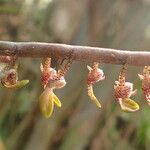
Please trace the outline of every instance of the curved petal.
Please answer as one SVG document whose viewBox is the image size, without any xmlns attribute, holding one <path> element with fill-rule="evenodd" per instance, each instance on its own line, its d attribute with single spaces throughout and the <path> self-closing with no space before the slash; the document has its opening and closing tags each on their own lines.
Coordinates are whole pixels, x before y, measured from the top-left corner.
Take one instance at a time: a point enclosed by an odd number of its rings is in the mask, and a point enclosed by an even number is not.
<svg viewBox="0 0 150 150">
<path fill-rule="evenodd" d="M 97 107 L 101 108 L 101 104 L 100 103 L 96 97 L 93 92 L 93 88 L 92 85 L 88 85 L 88 95 L 93 102 L 94 103 L 95 103 Z"/>
<path fill-rule="evenodd" d="M 45 118 L 48 118 L 52 115 L 54 107 L 53 94 L 54 93 L 50 90 L 45 89 L 43 93 L 40 95 L 39 99 L 39 103 L 41 112 Z"/>
<path fill-rule="evenodd" d="M 53 100 L 58 107 L 61 107 L 62 106 L 61 102 L 57 96 L 53 93 Z"/>
<path fill-rule="evenodd" d="M 25 86 L 25 85 L 29 83 L 29 80 L 21 80 L 23 81 L 19 81 L 15 84 L 11 85 L 12 84 L 7 84 L 4 82 L 3 81 L 2 85 L 7 88 L 12 88 L 10 89 L 15 88 L 21 88 Z"/>
<path fill-rule="evenodd" d="M 138 110 L 139 110 L 139 105 L 134 101 L 129 98 L 125 98 L 125 99 L 119 101 L 120 105 L 122 110 L 126 112 L 134 112 Z"/>
</svg>

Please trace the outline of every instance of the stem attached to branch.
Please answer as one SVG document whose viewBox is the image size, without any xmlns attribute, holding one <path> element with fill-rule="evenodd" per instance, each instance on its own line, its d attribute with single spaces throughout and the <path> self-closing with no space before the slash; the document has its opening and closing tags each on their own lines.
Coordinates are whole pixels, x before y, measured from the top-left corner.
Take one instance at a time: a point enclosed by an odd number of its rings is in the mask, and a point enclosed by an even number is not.
<svg viewBox="0 0 150 150">
<path fill-rule="evenodd" d="M 18 42 L 0 41 L 0 55 L 4 55 L 13 56 L 15 55 L 19 57 L 38 57 L 36 58 L 48 57 L 67 58 L 68 58 L 71 52 L 73 57 L 72 59 L 76 61 L 97 62 L 113 64 L 126 64 L 132 66 L 141 66 L 150 65 L 150 52 L 144 51 L 135 51 L 119 50 L 104 48 L 93 47 L 81 46 L 76 46 L 63 44 L 51 43 L 31 42 Z"/>
</svg>

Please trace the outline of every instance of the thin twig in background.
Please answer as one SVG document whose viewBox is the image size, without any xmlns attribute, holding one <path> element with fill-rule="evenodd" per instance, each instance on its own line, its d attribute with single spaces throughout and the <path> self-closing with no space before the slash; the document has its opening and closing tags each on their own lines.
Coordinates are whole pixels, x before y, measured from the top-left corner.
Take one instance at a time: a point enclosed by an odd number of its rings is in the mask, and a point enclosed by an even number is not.
<svg viewBox="0 0 150 150">
<path fill-rule="evenodd" d="M 65 58 L 69 58 L 70 53 L 72 53 L 73 60 L 78 61 L 95 62 L 99 62 L 111 64 L 126 64 L 132 66 L 141 66 L 150 65 L 150 52 L 146 51 L 134 51 L 120 50 L 104 48 L 93 47 L 83 46 L 79 46 L 63 44 L 53 43 L 32 42 L 18 42 L 0 41 L 0 55 L 4 55 L 13 56 L 15 55 L 19 57 L 35 57 L 39 58 L 46 57 L 50 57 Z"/>
</svg>

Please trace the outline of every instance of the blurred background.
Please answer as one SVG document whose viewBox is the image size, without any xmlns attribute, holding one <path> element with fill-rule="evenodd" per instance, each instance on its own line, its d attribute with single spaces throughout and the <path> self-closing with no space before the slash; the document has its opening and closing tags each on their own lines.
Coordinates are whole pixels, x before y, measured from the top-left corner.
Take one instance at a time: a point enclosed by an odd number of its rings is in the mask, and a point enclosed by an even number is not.
<svg viewBox="0 0 150 150">
<path fill-rule="evenodd" d="M 28 58 L 19 59 L 19 79 L 29 79 L 30 83 L 24 88 L 17 90 L 0 89 L 0 150 L 78 150 L 150 150 L 150 107 L 148 107 L 141 90 L 141 83 L 138 78 L 137 74 L 142 72 L 142 67 L 128 67 L 127 80 L 134 83 L 134 88 L 138 90 L 138 94 L 133 99 L 140 104 L 140 111 L 133 113 L 125 113 L 121 111 L 120 107 L 113 98 L 113 89 L 114 81 L 118 79 L 118 74 L 121 66 L 117 65 L 103 64 L 101 66 L 105 73 L 107 79 L 95 85 L 94 89 L 96 96 L 102 100 L 102 109 L 98 109 L 90 100 L 87 95 L 86 86 L 87 71 L 86 62 L 74 62 L 71 68 L 66 76 L 67 84 L 64 88 L 56 91 L 57 95 L 63 103 L 63 108 L 55 108 L 53 115 L 50 119 L 46 119 L 40 114 L 38 106 L 38 98 L 42 90 L 40 84 L 40 71 L 39 66 L 42 59 Z M 150 50 L 150 0 L 0 0 L 0 40 L 19 41 L 30 41 L 51 42 L 64 43 L 78 45 L 94 46 L 111 48 L 135 50 Z M 54 58 L 54 66 L 59 66 L 56 59 Z"/>
</svg>

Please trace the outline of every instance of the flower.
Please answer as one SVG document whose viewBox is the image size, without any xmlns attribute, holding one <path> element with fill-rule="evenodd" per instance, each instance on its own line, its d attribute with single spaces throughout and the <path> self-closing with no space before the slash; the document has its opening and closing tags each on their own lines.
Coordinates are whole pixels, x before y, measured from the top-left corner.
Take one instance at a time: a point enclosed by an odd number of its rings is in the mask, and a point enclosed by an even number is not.
<svg viewBox="0 0 150 150">
<path fill-rule="evenodd" d="M 142 79 L 142 90 L 148 103 L 149 106 L 150 104 L 150 71 L 149 73 L 150 69 L 150 66 L 145 66 L 143 70 L 143 74 L 141 75 L 142 74 L 138 74 L 138 75 L 140 79 L 141 81 Z"/>
<path fill-rule="evenodd" d="M 60 101 L 56 95 L 54 94 L 54 90 L 56 89 L 63 88 L 66 84 L 66 82 L 64 76 L 59 76 L 58 78 L 58 73 L 53 67 L 52 69 L 50 65 L 51 63 L 51 58 L 46 58 L 45 62 L 40 66 L 42 74 L 41 75 L 41 81 L 44 88 L 44 90 L 42 94 L 41 94 L 39 98 L 39 102 L 40 108 L 42 113 L 45 118 L 49 118 L 52 114 L 53 113 L 54 105 L 55 104 L 59 107 L 63 106 L 62 105 Z"/>
<path fill-rule="evenodd" d="M 94 94 L 93 89 L 93 84 L 101 80 L 104 80 L 105 78 L 105 76 L 103 70 L 99 69 L 98 67 L 99 63 L 95 62 L 94 61 L 92 69 L 90 66 L 87 66 L 87 67 L 89 71 L 87 81 L 87 89 L 88 89 L 87 91 L 88 95 L 92 101 L 96 104 L 96 106 L 100 108 L 101 106 L 100 102 L 98 100 Z"/>
<path fill-rule="evenodd" d="M 21 88 L 30 82 L 28 81 L 30 80 L 26 80 L 18 81 L 18 78 L 17 65 L 13 62 L 10 61 L 14 61 L 13 59 L 15 58 L 11 58 L 7 56 L 2 56 L 1 58 L 0 56 L 0 60 L 2 60 L 2 63 L 0 63 L 0 79 L 3 86 L 7 88 Z M 4 60 L 8 60 L 7 61 L 10 59 L 10 60 L 9 64 L 8 62 L 4 62 Z"/>
<path fill-rule="evenodd" d="M 131 99 L 130 98 L 130 97 L 135 95 L 137 91 L 135 89 L 133 92 L 133 83 L 127 82 L 125 82 L 125 69 L 124 66 L 120 73 L 119 77 L 119 81 L 115 81 L 116 86 L 115 84 L 114 87 L 114 95 L 116 99 L 119 103 L 121 107 L 122 110 L 128 112 L 133 112 L 139 110 L 139 106 L 136 102 Z"/>
</svg>

